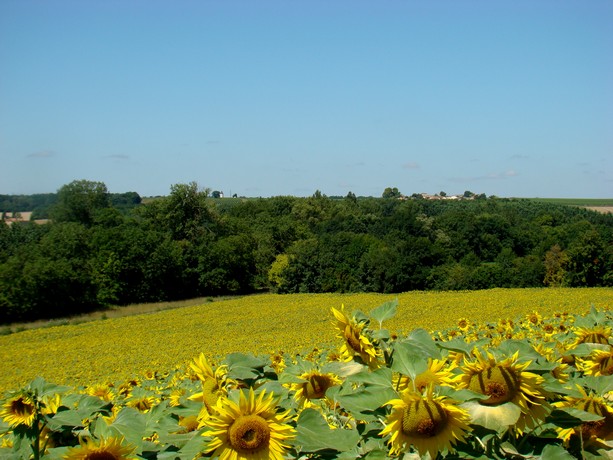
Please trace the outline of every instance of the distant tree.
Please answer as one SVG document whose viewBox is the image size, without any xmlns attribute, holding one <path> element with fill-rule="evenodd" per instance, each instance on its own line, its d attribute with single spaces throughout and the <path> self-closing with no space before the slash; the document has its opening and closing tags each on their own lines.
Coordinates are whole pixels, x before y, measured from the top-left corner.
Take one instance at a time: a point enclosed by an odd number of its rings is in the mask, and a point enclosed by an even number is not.
<svg viewBox="0 0 613 460">
<path fill-rule="evenodd" d="M 221 198 L 222 194 L 222 192 L 216 190 L 214 191 L 213 191 L 211 195 L 213 199 L 214 198 Z"/>
<path fill-rule="evenodd" d="M 543 283 L 547 286 L 558 287 L 563 286 L 566 272 L 566 267 L 569 261 L 568 255 L 561 249 L 559 245 L 555 244 L 550 249 L 545 255 L 544 265 L 545 269 L 545 275 Z"/>
<path fill-rule="evenodd" d="M 209 193 L 209 189 L 199 189 L 197 182 L 192 182 L 188 184 L 175 184 L 171 186 L 171 193 L 163 205 L 165 212 L 165 216 L 166 222 L 175 240 L 192 239 L 196 237 L 198 232 L 202 232 L 205 225 L 213 220 L 211 210 L 208 205 L 206 200 Z"/>
<path fill-rule="evenodd" d="M 472 192 L 468 190 L 466 190 L 463 195 L 464 198 L 470 198 L 474 196 L 475 194 Z"/>
<path fill-rule="evenodd" d="M 439 196 L 444 197 L 448 196 L 446 195 L 448 194 L 444 191 L 440 191 L 439 194 Z"/>
<path fill-rule="evenodd" d="M 392 187 L 386 187 L 382 195 L 382 198 L 400 198 L 402 195 L 398 188 L 396 187 L 390 188 Z"/>
<path fill-rule="evenodd" d="M 95 214 L 100 210 L 110 207 L 109 194 L 106 185 L 102 182 L 97 182 L 85 180 L 76 180 L 61 187 L 58 191 L 58 201 L 56 205 L 52 210 L 51 215 L 52 219 L 56 222 L 77 222 L 89 226 L 93 223 Z"/>
</svg>

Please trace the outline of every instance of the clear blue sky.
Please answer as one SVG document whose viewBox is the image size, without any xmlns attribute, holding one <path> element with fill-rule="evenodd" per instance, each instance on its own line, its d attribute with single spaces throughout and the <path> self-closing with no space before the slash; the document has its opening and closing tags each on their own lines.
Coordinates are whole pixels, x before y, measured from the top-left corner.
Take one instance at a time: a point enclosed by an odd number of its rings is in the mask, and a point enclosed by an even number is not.
<svg viewBox="0 0 613 460">
<path fill-rule="evenodd" d="M 380 196 L 386 186 L 396 187 L 405 194 L 471 191 L 504 197 L 613 197 L 613 0 L 394 1 L 336 0 L 163 1 L 157 0 L 1 0 L 0 5 L 0 195 L 51 192 L 77 178 L 104 182 L 111 192 L 135 191 L 144 196 L 169 194 L 171 184 L 196 181 L 200 186 L 242 196 L 311 195 L 317 190 L 330 195 Z"/>
</svg>

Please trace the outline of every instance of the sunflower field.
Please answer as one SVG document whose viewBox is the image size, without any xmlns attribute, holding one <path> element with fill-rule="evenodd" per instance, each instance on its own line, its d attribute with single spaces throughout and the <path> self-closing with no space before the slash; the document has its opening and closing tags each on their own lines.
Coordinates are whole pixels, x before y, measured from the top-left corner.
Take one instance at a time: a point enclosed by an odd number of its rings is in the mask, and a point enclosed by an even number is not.
<svg viewBox="0 0 613 460">
<path fill-rule="evenodd" d="M 183 309 L 136 317 L 131 338 L 136 342 L 152 317 L 161 324 L 156 331 L 160 352 L 177 346 L 174 366 L 160 367 L 161 359 L 149 363 L 149 369 L 128 377 L 120 377 L 125 355 L 139 354 L 130 348 L 113 362 L 104 356 L 104 342 L 91 349 L 84 344 L 96 341 L 93 327 L 103 324 L 108 338 L 126 336 L 120 322 L 110 320 L 24 332 L 0 337 L 3 369 L 11 370 L 12 382 L 25 378 L 30 370 L 20 374 L 11 369 L 20 367 L 8 359 L 13 340 L 34 340 L 36 334 L 45 334 L 49 345 L 38 352 L 71 368 L 69 353 L 52 336 L 79 336 L 91 368 L 100 359 L 108 369 L 104 383 L 94 380 L 68 385 L 69 377 L 61 377 L 52 383 L 44 366 L 26 383 L 5 392 L 0 404 L 0 459 L 66 459 L 97 460 L 218 458 L 223 459 L 434 459 L 441 458 L 582 459 L 613 458 L 613 317 L 606 305 L 584 302 L 585 308 L 569 308 L 560 301 L 557 308 L 539 303 L 540 291 L 530 291 L 533 309 L 506 298 L 504 290 L 496 290 L 495 297 L 503 298 L 497 307 L 480 306 L 474 297 L 457 295 L 457 308 L 451 311 L 430 297 L 428 308 L 417 308 L 418 301 L 401 295 L 391 299 L 364 296 L 362 307 L 354 303 L 359 297 L 317 297 L 326 307 L 311 311 L 308 298 L 292 297 L 298 301 L 296 316 L 287 311 L 291 326 L 281 326 L 274 315 L 261 314 L 270 296 L 258 296 L 245 302 L 239 315 L 231 314 L 234 305 L 219 301 L 221 327 L 217 331 L 210 316 L 211 341 L 181 351 L 193 352 L 190 359 L 181 363 L 178 341 L 160 331 L 175 329 L 175 315 L 194 315 L 197 310 Z M 254 326 L 264 330 L 263 334 L 244 338 L 241 351 L 226 351 L 222 343 L 249 334 Z M 275 342 L 288 328 L 295 336 L 294 342 Z M 189 339 L 192 329 L 186 328 L 180 332 Z M 579 295 L 570 290 L 565 297 Z M 28 363 L 27 351 L 21 362 Z"/>
</svg>

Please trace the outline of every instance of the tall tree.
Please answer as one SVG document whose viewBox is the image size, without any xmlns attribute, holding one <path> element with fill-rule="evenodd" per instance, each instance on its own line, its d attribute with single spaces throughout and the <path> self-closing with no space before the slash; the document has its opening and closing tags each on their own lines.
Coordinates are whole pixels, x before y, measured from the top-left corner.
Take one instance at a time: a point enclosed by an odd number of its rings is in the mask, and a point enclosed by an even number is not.
<svg viewBox="0 0 613 460">
<path fill-rule="evenodd" d="M 52 210 L 51 215 L 52 219 L 56 222 L 77 222 L 89 226 L 91 226 L 94 221 L 95 214 L 102 209 L 108 208 L 110 204 L 109 194 L 106 186 L 103 182 L 99 182 L 84 180 L 76 180 L 61 187 L 58 191 L 58 201 L 56 205 Z"/>
</svg>

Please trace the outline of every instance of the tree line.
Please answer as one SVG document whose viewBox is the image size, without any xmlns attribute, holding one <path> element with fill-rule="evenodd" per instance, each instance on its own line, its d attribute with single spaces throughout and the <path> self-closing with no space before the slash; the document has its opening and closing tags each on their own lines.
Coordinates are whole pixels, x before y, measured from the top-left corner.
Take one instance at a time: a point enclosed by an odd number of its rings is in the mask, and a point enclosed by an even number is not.
<svg viewBox="0 0 613 460">
<path fill-rule="evenodd" d="M 114 305 L 266 291 L 285 293 L 310 292 L 351 292 L 368 291 L 390 293 L 414 290 L 458 290 L 500 287 L 583 286 L 613 286 L 613 216 L 573 207 L 518 199 L 488 198 L 461 201 L 425 200 L 416 195 L 408 199 L 348 196 L 331 198 L 317 191 L 309 197 L 280 196 L 254 199 L 212 198 L 208 189 L 202 189 L 195 183 L 172 185 L 168 196 L 142 201 L 137 193 L 110 195 L 104 183 L 81 180 L 62 186 L 46 210 L 51 222 L 40 225 L 32 223 L 0 224 L 0 323 L 65 316 Z"/>
</svg>

